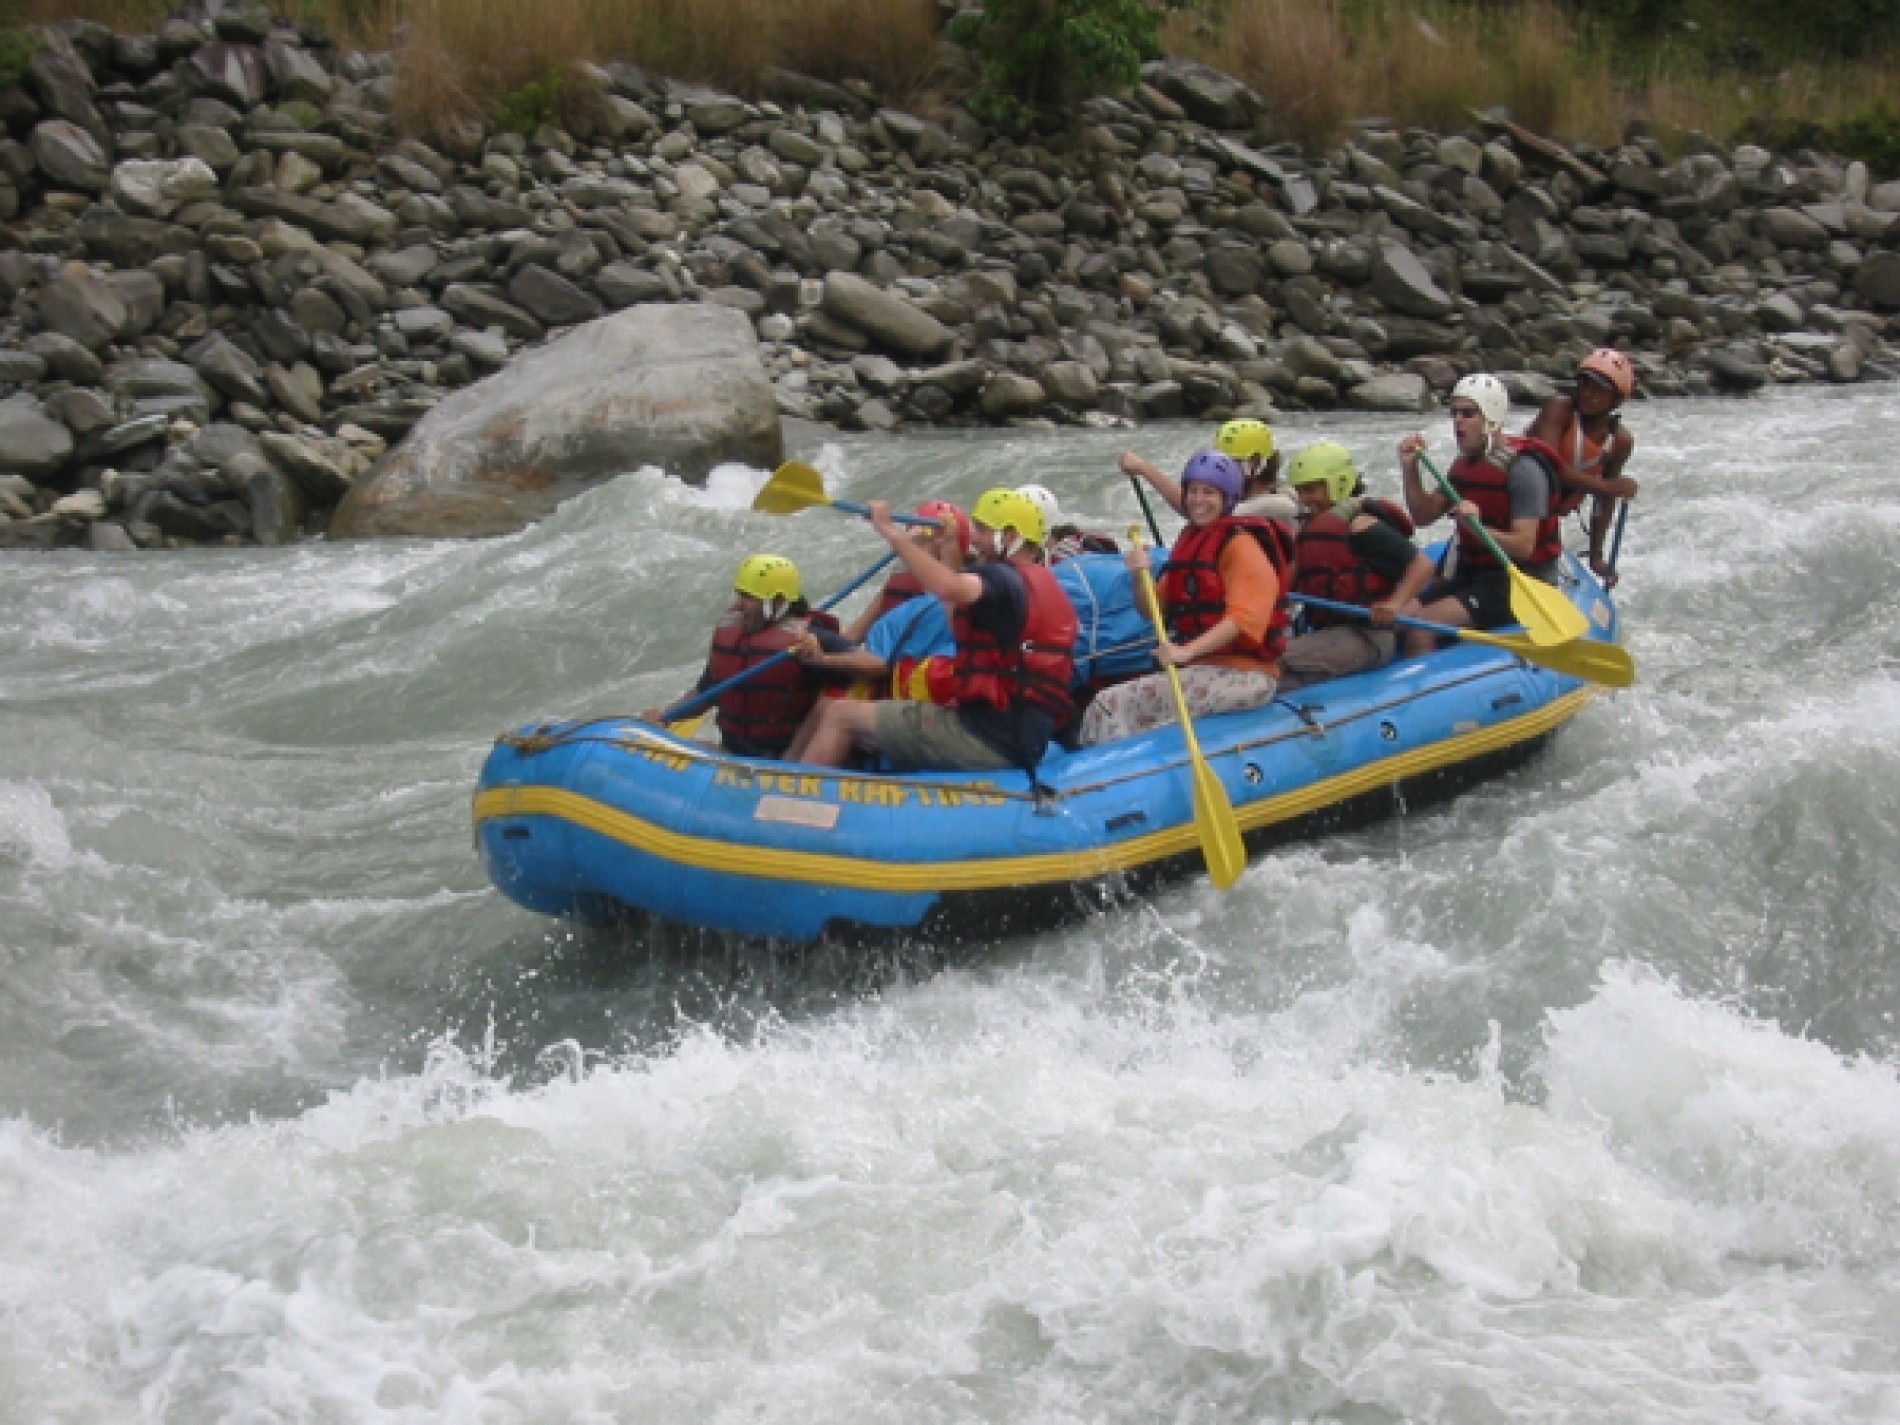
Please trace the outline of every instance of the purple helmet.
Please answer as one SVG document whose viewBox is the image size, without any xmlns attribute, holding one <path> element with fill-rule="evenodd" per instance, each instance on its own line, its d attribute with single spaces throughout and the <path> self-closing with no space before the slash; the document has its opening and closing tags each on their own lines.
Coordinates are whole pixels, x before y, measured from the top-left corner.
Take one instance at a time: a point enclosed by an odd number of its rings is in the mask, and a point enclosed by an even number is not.
<svg viewBox="0 0 1900 1425">
<path fill-rule="evenodd" d="M 1230 512 L 1241 499 L 1245 485 L 1245 477 L 1241 467 L 1232 457 L 1214 450 L 1203 450 L 1191 457 L 1183 469 L 1181 480 L 1183 487 L 1190 482 L 1199 482 L 1213 486 L 1221 492 L 1224 498 L 1224 512 Z"/>
</svg>

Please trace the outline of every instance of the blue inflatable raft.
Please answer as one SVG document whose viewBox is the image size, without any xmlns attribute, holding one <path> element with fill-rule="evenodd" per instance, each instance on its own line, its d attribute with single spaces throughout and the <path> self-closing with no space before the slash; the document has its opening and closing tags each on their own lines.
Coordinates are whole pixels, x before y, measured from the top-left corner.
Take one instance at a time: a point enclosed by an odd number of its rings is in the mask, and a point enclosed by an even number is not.
<svg viewBox="0 0 1900 1425">
<path fill-rule="evenodd" d="M 484 765 L 473 807 L 477 841 L 495 886 L 533 911 L 600 922 L 635 913 L 724 932 L 800 941 L 870 932 L 949 939 L 998 935 L 1056 922 L 1138 891 L 1162 878 L 1202 870 L 1186 748 L 1177 726 L 1073 753 L 1052 747 L 1033 786 L 1022 772 L 878 775 L 741 759 L 627 717 L 532 725 L 500 738 Z M 1196 722 L 1202 749 L 1227 790 L 1249 849 L 1423 803 L 1520 762 L 1587 704 L 1597 688 L 1496 647 L 1466 643 L 1288 694 L 1264 708 Z M 1563 589 L 1589 619 L 1591 640 L 1616 642 L 1618 618 L 1600 583 L 1572 557 L 1564 558 Z"/>
</svg>

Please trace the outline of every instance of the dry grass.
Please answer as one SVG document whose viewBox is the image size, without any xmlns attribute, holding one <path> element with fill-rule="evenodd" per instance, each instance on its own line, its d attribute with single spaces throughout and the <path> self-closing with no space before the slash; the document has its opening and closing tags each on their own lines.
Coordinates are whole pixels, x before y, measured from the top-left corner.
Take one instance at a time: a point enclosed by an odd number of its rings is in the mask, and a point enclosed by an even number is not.
<svg viewBox="0 0 1900 1425">
<path fill-rule="evenodd" d="M 1177 17 L 1166 34 L 1171 46 L 1231 71 L 1262 96 L 1277 133 L 1312 150 L 1324 149 L 1338 140 L 1355 112 L 1355 90 L 1349 45 L 1336 0 L 1252 0 L 1235 6 L 1217 42 L 1214 32 Z"/>
<path fill-rule="evenodd" d="M 1522 124 L 1540 132 L 1605 142 L 1613 141 L 1620 132 L 1618 95 L 1607 49 L 1578 28 L 1567 11 L 1548 0 L 1532 0 L 1502 12 L 1488 48 L 1500 98 Z"/>
<path fill-rule="evenodd" d="M 930 90 L 938 77 L 938 16 L 934 0 L 777 0 L 780 65 L 832 82 L 862 78 L 881 93 L 896 99 L 918 98 Z"/>
<path fill-rule="evenodd" d="M 1619 88 L 1611 72 L 1611 51 L 1563 0 L 1351 0 L 1219 0 L 1169 21 L 1166 46 L 1237 74 L 1261 93 L 1279 133 L 1315 151 L 1333 145 L 1359 114 L 1439 130 L 1465 128 L 1469 109 L 1502 104 L 1531 128 L 1562 137 L 1611 141 L 1626 117 L 1648 116 L 1666 136 L 1691 129 L 1730 139 L 1752 118 L 1786 118 L 1824 123 L 1894 105 L 1900 93 L 1900 58 L 1879 58 L 1844 67 L 1801 66 L 1758 80 L 1653 62 L 1652 72 Z M 398 51 L 398 120 L 408 132 L 427 132 L 459 117 L 493 113 L 506 98 L 553 75 L 571 76 L 580 60 L 627 59 L 658 73 L 755 95 L 767 70 L 780 65 L 835 82 L 859 78 L 890 99 L 928 109 L 937 82 L 937 0 L 276 0 L 281 11 L 315 23 L 344 42 Z M 126 32 L 150 32 L 174 7 L 174 0 L 0 0 L 0 26 L 86 18 Z M 587 99 L 577 86 L 562 84 L 563 102 Z"/>
<path fill-rule="evenodd" d="M 1723 137 L 1736 134 L 1751 120 L 1765 117 L 1830 124 L 1900 104 L 1900 64 L 1891 58 L 1864 61 L 1850 65 L 1796 65 L 1770 76 L 1739 78 L 1731 74 L 1711 75 L 1703 71 L 1663 71 L 1652 75 L 1630 96 L 1633 109 L 1652 119 L 1666 138 L 1693 131 Z"/>
</svg>

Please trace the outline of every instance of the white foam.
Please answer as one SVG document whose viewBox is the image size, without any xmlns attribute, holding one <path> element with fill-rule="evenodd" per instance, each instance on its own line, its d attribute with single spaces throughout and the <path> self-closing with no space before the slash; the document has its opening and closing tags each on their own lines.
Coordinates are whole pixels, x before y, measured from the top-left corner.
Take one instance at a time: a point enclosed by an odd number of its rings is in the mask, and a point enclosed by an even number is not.
<svg viewBox="0 0 1900 1425">
<path fill-rule="evenodd" d="M 1597 997 L 1574 1009 L 1553 1012 L 1544 1071 L 1554 1115 L 1600 1124 L 1630 1160 L 1664 1179 L 1689 1202 L 1708 1208 L 1703 1220 L 1722 1223 L 1735 1252 L 1817 1266 L 1868 1258 L 1887 1269 L 1900 1264 L 1900 1081 L 1891 1065 L 1842 1059 L 1830 1049 L 1720 1005 L 1691 999 L 1651 971 L 1635 966 L 1610 966 Z"/>
<path fill-rule="evenodd" d="M 71 864 L 75 856 L 65 818 L 44 788 L 36 784 L 0 782 L 0 860 L 28 864 L 44 870 L 59 870 Z"/>
</svg>

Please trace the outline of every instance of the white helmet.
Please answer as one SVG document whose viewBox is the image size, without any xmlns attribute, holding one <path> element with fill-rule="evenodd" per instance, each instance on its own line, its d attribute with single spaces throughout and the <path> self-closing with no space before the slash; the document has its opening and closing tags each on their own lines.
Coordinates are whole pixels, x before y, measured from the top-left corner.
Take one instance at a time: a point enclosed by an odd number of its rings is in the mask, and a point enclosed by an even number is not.
<svg viewBox="0 0 1900 1425">
<path fill-rule="evenodd" d="M 1500 430 L 1508 417 L 1510 402 L 1508 391 L 1500 379 L 1488 373 L 1475 373 L 1459 379 L 1452 391 L 1452 399 L 1465 398 L 1477 406 L 1484 418 L 1488 434 L 1495 434 Z"/>
<path fill-rule="evenodd" d="M 1016 487 L 1016 492 L 1031 501 L 1042 513 L 1045 531 L 1053 531 L 1059 522 L 1060 512 L 1056 497 L 1046 486 L 1031 483 Z"/>
</svg>

